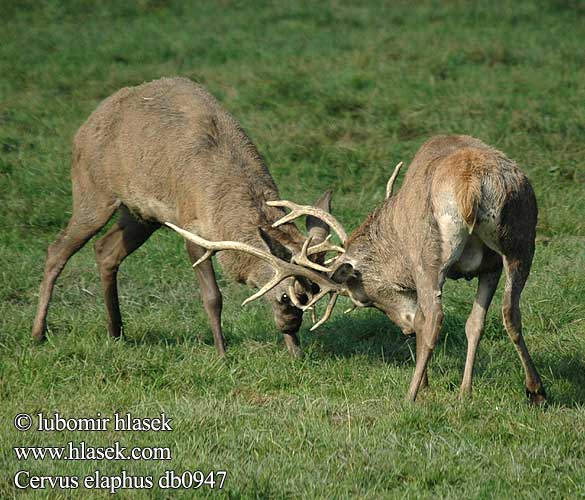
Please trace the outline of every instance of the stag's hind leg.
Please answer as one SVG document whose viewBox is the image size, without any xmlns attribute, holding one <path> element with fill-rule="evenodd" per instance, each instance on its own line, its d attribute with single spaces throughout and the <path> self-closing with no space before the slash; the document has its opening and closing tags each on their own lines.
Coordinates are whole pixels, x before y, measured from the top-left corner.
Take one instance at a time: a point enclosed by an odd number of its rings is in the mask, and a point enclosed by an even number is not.
<svg viewBox="0 0 585 500">
<path fill-rule="evenodd" d="M 529 353 L 523 337 L 520 304 L 520 297 L 530 270 L 532 254 L 529 258 L 515 258 L 508 256 L 504 256 L 504 267 L 506 275 L 506 281 L 502 308 L 504 325 L 510 338 L 515 346 L 525 371 L 526 383 L 526 392 L 532 403 L 540 404 L 546 401 L 546 395 L 542 382 Z"/>
<path fill-rule="evenodd" d="M 133 217 L 126 208 L 122 206 L 120 220 L 95 244 L 96 260 L 98 264 L 108 317 L 108 330 L 111 337 L 117 338 L 121 336 L 122 330 L 122 320 L 119 305 L 117 282 L 117 275 L 119 267 L 124 259 L 142 245 L 160 225 L 141 221 Z"/>
<path fill-rule="evenodd" d="M 77 192 L 74 184 L 74 204 L 73 213 L 67 226 L 61 233 L 55 242 L 48 247 L 43 279 L 40 286 L 38 307 L 32 333 L 33 337 L 38 340 L 43 340 L 45 336 L 46 320 L 49 304 L 55 283 L 62 270 L 70 258 L 92 237 L 107 223 L 116 208 L 116 204 L 114 200 L 103 199 L 95 193 Z"/>
<path fill-rule="evenodd" d="M 207 313 L 214 338 L 214 342 L 217 353 L 220 357 L 225 355 L 225 340 L 222 331 L 221 321 L 222 303 L 222 296 L 216 280 L 212 262 L 208 259 L 196 267 L 195 270 L 200 285 L 204 307 Z M 187 242 L 187 248 L 191 261 L 195 262 L 204 255 L 205 250 L 191 242 Z"/>
</svg>

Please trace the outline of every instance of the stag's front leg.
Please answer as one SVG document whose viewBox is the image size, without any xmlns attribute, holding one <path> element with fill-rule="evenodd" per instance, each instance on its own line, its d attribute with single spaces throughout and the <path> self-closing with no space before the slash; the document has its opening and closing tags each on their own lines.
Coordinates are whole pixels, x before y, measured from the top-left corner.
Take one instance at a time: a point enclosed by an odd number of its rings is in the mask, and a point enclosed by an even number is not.
<svg viewBox="0 0 585 500">
<path fill-rule="evenodd" d="M 415 401 L 420 388 L 428 384 L 427 371 L 427 366 L 439 336 L 443 320 L 443 316 L 440 287 L 437 286 L 418 293 L 419 300 L 419 304 L 415 318 L 416 342 L 416 363 L 414 372 L 407 396 L 408 401 Z"/>
<path fill-rule="evenodd" d="M 290 355 L 296 358 L 302 358 L 304 354 L 300 344 L 300 341 L 296 333 L 283 333 L 284 340 L 288 351 Z"/>
<path fill-rule="evenodd" d="M 206 260 L 195 268 L 195 272 L 199 281 L 204 307 L 208 316 L 211 329 L 213 333 L 215 347 L 218 355 L 222 358 L 225 354 L 225 340 L 223 335 L 221 323 L 222 301 L 222 296 L 217 283 L 214 271 L 213 266 L 210 260 Z M 193 264 L 205 254 L 205 250 L 189 241 L 186 248 Z"/>
<path fill-rule="evenodd" d="M 465 329 L 467 340 L 467 354 L 463 378 L 460 392 L 461 396 L 470 395 L 472 390 L 473 367 L 477 349 L 484 329 L 487 312 L 491 303 L 499 281 L 501 273 L 501 264 L 495 271 L 486 273 L 479 274 L 478 287 L 475 300 L 470 314 L 466 322 Z"/>
</svg>

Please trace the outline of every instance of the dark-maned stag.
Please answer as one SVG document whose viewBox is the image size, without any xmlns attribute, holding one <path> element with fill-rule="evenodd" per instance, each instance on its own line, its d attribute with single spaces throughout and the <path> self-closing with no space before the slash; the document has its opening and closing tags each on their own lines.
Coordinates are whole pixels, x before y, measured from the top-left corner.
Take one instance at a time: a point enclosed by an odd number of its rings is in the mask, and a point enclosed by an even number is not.
<svg viewBox="0 0 585 500">
<path fill-rule="evenodd" d="M 328 282 L 320 273 L 306 268 L 313 266 L 316 270 L 328 250 L 335 249 L 327 240 L 328 225 L 315 217 L 307 218 L 308 239 L 291 222 L 273 229 L 272 224 L 285 215 L 284 209 L 268 206 L 266 202 L 279 199 L 277 187 L 257 149 L 239 125 L 214 97 L 203 88 L 182 77 L 155 81 L 131 88 L 124 88 L 102 102 L 76 134 L 73 146 L 71 175 L 72 179 L 73 213 L 67 226 L 56 241 L 49 246 L 33 332 L 35 338 L 44 339 L 47 312 L 55 281 L 70 257 L 104 226 L 117 209 L 121 216 L 106 235 L 96 243 L 95 249 L 108 315 L 109 334 L 115 337 L 121 336 L 122 326 L 117 287 L 117 272 L 122 261 L 145 242 L 162 223 L 168 222 L 212 240 L 235 240 L 246 245 L 248 252 L 228 251 L 219 256 L 219 262 L 226 273 L 237 281 L 259 289 L 271 280 L 275 261 L 288 264 L 287 276 L 270 289 L 267 298 L 272 307 L 276 324 L 283 334 L 291 354 L 301 354 L 297 333 L 302 320 L 302 310 L 298 307 L 310 302 L 312 289 L 319 284 L 325 289 Z M 225 351 L 221 322 L 222 299 L 211 262 L 205 247 L 192 240 L 187 240 L 187 249 L 200 283 L 204 306 L 208 315 L 217 351 L 221 356 Z M 321 211 L 329 211 L 330 196 L 328 192 L 315 204 Z"/>
</svg>

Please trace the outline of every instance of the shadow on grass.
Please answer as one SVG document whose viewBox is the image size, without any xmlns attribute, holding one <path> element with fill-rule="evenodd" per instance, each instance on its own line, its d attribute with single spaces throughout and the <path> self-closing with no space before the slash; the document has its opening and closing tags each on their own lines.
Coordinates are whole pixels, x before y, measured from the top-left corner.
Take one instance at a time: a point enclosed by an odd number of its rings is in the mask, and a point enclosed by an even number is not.
<svg viewBox="0 0 585 500">
<path fill-rule="evenodd" d="M 301 335 L 303 349 L 314 352 L 319 356 L 348 358 L 360 355 L 373 363 L 384 363 L 410 370 L 414 368 L 415 337 L 403 335 L 399 328 L 380 313 L 358 313 L 354 316 L 336 317 L 315 333 L 308 331 L 308 327 L 302 328 Z M 571 408 L 585 405 L 585 361 L 580 357 L 555 353 L 543 356 L 534 353 L 537 369 L 543 374 L 547 374 L 549 403 Z M 467 344 L 465 334 L 466 315 L 449 313 L 445 319 L 441 335 L 435 351 L 441 355 L 443 365 L 462 374 L 466 358 Z M 208 327 L 199 326 L 196 331 L 190 330 L 177 331 L 150 329 L 137 336 L 126 337 L 125 342 L 132 346 L 146 345 L 191 346 L 202 345 L 210 347 L 214 346 L 212 333 Z M 286 346 L 273 326 L 270 331 L 253 328 L 244 332 L 224 331 L 228 351 L 252 341 L 269 344 L 276 341 L 284 351 Z M 514 350 L 499 318 L 488 318 L 488 330 L 494 331 L 494 322 L 499 335 L 491 335 L 482 342 L 499 341 L 497 337 L 501 334 L 503 341 L 509 344 L 511 354 Z M 475 380 L 488 375 L 480 358 L 475 365 Z M 522 369 L 518 358 L 512 353 L 513 368 L 520 373 Z"/>
<path fill-rule="evenodd" d="M 129 331 L 125 334 L 124 341 L 129 344 L 137 346 L 144 345 L 160 346 L 163 345 L 176 346 L 185 345 L 194 346 L 201 345 L 214 347 L 214 340 L 212 330 L 207 326 L 198 326 L 193 328 L 179 331 L 160 328 L 147 329 L 139 333 Z M 269 343 L 280 337 L 275 327 L 271 329 L 247 331 L 241 332 L 234 332 L 224 327 L 223 332 L 227 349 L 235 348 L 250 341 Z"/>
<path fill-rule="evenodd" d="M 408 336 L 404 335 L 397 326 L 380 313 L 358 315 L 352 316 L 345 316 L 333 319 L 316 332 L 310 332 L 307 321 L 299 334 L 303 349 L 320 353 L 325 356 L 342 357 L 364 356 L 373 362 L 379 362 L 409 367 L 414 365 L 414 356 L 416 344 L 414 335 Z M 159 346 L 202 345 L 214 347 L 213 336 L 209 327 L 197 327 L 196 331 L 189 329 L 178 331 L 159 329 L 148 329 L 139 334 L 129 331 L 123 340 L 133 346 L 148 345 Z M 466 348 L 464 332 L 465 316 L 445 319 L 443 332 L 436 349 L 447 353 L 450 365 L 460 360 L 462 370 L 465 358 Z M 226 328 L 224 334 L 228 351 L 251 341 L 262 343 L 282 342 L 282 348 L 285 349 L 284 342 L 275 327 L 264 329 L 254 328 L 236 333 Z M 462 333 L 460 335 L 445 335 L 445 331 Z"/>
<path fill-rule="evenodd" d="M 406 336 L 382 314 L 360 315 L 335 318 L 318 334 L 306 333 L 303 337 L 303 345 L 319 352 L 336 357 L 364 356 L 374 363 L 385 363 L 414 370 L 416 343 L 414 335 Z M 582 358 L 569 355 L 552 355 L 547 357 L 535 356 L 535 363 L 541 374 L 550 371 L 554 376 L 548 376 L 548 385 L 556 387 L 552 391 L 546 387 L 550 404 L 572 408 L 585 405 L 585 362 Z M 442 351 L 443 364 L 452 368 L 463 374 L 467 350 L 465 331 L 466 315 L 450 313 L 445 319 L 440 338 L 434 352 Z M 521 364 L 499 318 L 488 318 L 488 326 L 495 322 L 504 342 L 508 343 L 512 354 L 512 362 L 518 371 L 522 371 Z M 486 372 L 482 362 L 475 361 L 475 379 L 481 378 Z"/>
<path fill-rule="evenodd" d="M 126 334 L 123 340 L 126 343 L 133 346 L 142 346 L 146 345 L 155 346 L 160 346 L 164 345 L 175 346 L 189 344 L 195 344 L 199 343 L 208 344 L 203 339 L 196 337 L 190 339 L 183 335 L 179 336 L 173 334 L 172 332 L 160 330 L 148 330 L 139 336 L 130 337 Z"/>
<path fill-rule="evenodd" d="M 547 357 L 541 365 L 549 367 L 554 376 L 548 377 L 553 379 L 556 385 L 562 387 L 564 390 L 549 394 L 549 402 L 556 405 L 567 407 L 585 406 L 585 362 L 582 358 L 569 355 Z"/>
<path fill-rule="evenodd" d="M 380 362 L 397 365 L 414 366 L 414 356 L 416 344 L 414 335 L 407 336 L 395 325 L 382 314 L 358 315 L 352 316 L 347 316 L 334 319 L 320 333 L 303 335 L 304 345 L 310 345 L 315 349 L 334 356 L 341 357 L 364 356 L 375 362 Z M 461 332 L 464 340 L 464 331 L 465 317 L 455 317 L 446 318 L 443 329 L 443 334 L 439 340 L 436 350 L 444 350 L 451 362 L 462 359 L 461 368 L 465 359 L 466 349 L 466 343 L 461 341 L 461 335 L 445 335 L 445 332 Z"/>
<path fill-rule="evenodd" d="M 313 350 L 328 356 L 343 357 L 363 356 L 374 362 L 381 362 L 399 365 L 407 365 L 412 359 L 410 349 L 414 349 L 414 339 L 410 339 L 402 334 L 399 329 L 382 315 L 367 315 L 360 316 L 358 312 L 357 316 L 347 316 L 334 319 L 315 333 L 307 332 L 303 337 L 303 344 Z"/>
</svg>

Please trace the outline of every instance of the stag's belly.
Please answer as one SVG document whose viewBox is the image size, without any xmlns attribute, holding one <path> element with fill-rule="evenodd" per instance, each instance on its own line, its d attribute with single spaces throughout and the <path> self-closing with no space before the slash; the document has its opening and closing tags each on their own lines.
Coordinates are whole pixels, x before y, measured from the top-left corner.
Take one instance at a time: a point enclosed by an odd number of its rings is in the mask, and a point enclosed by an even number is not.
<svg viewBox="0 0 585 500">
<path fill-rule="evenodd" d="M 479 274 L 482 268 L 489 264 L 484 262 L 488 254 L 493 254 L 489 249 L 501 255 L 501 250 L 497 234 L 496 222 L 492 219 L 488 220 L 478 218 L 478 222 L 474 228 L 473 233 L 466 238 L 463 248 L 459 257 L 452 265 L 447 275 L 450 279 L 458 279 L 460 278 L 471 279 Z"/>
<path fill-rule="evenodd" d="M 452 279 L 457 279 L 463 277 L 469 279 L 477 275 L 481 266 L 484 254 L 484 243 L 475 235 L 473 234 L 469 236 L 459 257 L 453 264 L 447 276 Z"/>
</svg>

